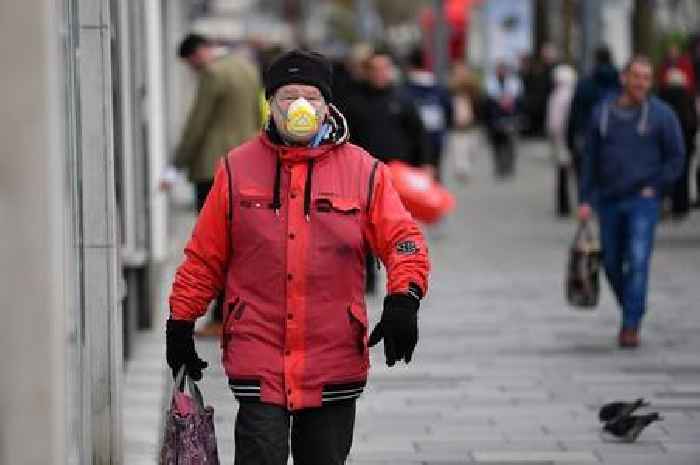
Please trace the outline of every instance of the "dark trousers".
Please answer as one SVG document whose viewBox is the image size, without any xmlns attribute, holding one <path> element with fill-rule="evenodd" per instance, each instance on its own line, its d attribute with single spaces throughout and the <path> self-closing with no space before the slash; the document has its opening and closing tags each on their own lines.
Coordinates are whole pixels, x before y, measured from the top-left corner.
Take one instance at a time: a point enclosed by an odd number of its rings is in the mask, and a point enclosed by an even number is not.
<svg viewBox="0 0 700 465">
<path fill-rule="evenodd" d="M 689 212 L 690 204 L 690 182 L 692 182 L 690 168 L 692 161 L 691 155 L 685 158 L 683 172 L 679 179 L 675 182 L 672 193 L 672 213 L 680 216 L 685 215 Z"/>
<path fill-rule="evenodd" d="M 194 186 L 195 190 L 195 208 L 197 213 L 201 212 L 207 197 L 213 185 L 213 181 L 197 181 Z M 216 301 L 212 310 L 211 319 L 212 322 L 223 322 L 223 296 L 219 296 Z"/>
<path fill-rule="evenodd" d="M 235 465 L 286 465 L 290 451 L 289 444 L 295 465 L 344 465 L 351 448 L 355 418 L 355 399 L 291 413 L 282 407 L 258 402 L 241 402 L 235 425 Z"/>
<path fill-rule="evenodd" d="M 514 141 L 509 139 L 500 141 L 494 144 L 494 170 L 496 178 L 505 178 L 514 175 L 515 169 L 515 147 Z"/>
<path fill-rule="evenodd" d="M 570 167 L 563 165 L 559 165 L 558 168 L 557 197 L 557 214 L 560 216 L 569 216 L 571 209 L 571 204 L 569 192 L 569 185 Z"/>
<path fill-rule="evenodd" d="M 494 176 L 497 178 L 506 178 L 515 174 L 516 152 L 516 141 L 514 131 L 505 129 L 501 130 L 497 129 L 490 129 L 489 136 L 491 141 L 494 165 Z"/>
<path fill-rule="evenodd" d="M 377 265 L 376 258 L 370 253 L 366 255 L 366 287 L 365 289 L 367 294 L 373 294 L 376 292 L 377 272 Z"/>
</svg>

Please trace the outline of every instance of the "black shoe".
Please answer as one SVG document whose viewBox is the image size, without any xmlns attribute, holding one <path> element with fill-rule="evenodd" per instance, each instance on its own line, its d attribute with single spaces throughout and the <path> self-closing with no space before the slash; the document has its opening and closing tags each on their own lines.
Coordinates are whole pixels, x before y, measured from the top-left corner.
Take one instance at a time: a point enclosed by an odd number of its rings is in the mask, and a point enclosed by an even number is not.
<svg viewBox="0 0 700 465">
<path fill-rule="evenodd" d="M 604 429 L 607 432 L 627 442 L 634 442 L 642 432 L 642 430 L 655 421 L 659 421 L 663 418 L 657 413 L 656 412 L 643 415 L 635 415 L 622 417 L 615 421 L 611 421 L 605 424 Z"/>
<path fill-rule="evenodd" d="M 608 422 L 615 421 L 623 417 L 630 415 L 640 407 L 644 407 L 649 405 L 649 403 L 645 402 L 643 398 L 640 398 L 633 402 L 627 402 L 619 401 L 606 404 L 601 407 L 599 411 L 599 418 L 601 422 Z"/>
</svg>

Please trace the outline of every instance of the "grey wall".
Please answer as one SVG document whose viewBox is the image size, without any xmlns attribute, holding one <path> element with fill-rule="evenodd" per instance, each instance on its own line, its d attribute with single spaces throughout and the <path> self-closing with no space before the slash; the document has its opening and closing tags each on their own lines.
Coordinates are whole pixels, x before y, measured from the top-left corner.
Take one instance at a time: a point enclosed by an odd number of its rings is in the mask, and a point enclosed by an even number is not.
<svg viewBox="0 0 700 465">
<path fill-rule="evenodd" d="M 0 99 L 3 107 L 0 113 L 0 138 L 2 145 L 0 160 L 0 298 L 2 310 L 0 329 L 0 400 L 0 463 L 25 465 L 57 463 L 54 459 L 65 455 L 65 389 L 64 314 L 63 274 L 65 235 L 64 208 L 67 196 L 64 187 L 63 147 L 58 129 L 60 120 L 60 81 L 57 65 L 59 46 L 57 16 L 49 0 L 29 2 L 0 2 L 0 83 Z"/>
<path fill-rule="evenodd" d="M 0 331 L 0 412 L 0 464 L 116 464 L 120 462 L 119 374 L 121 370 L 121 324 L 117 307 L 117 281 L 110 53 L 109 0 L 37 0 L 30 2 L 0 2 L 0 83 L 2 155 L 0 159 L 0 297 L 2 308 Z"/>
<path fill-rule="evenodd" d="M 119 394 L 122 350 L 121 313 L 118 309 L 118 279 L 114 176 L 113 135 L 112 69 L 110 52 L 111 40 L 109 0 L 78 0 L 78 84 L 80 125 L 78 129 L 81 171 L 80 179 L 74 180 L 80 187 L 79 201 L 82 212 L 82 240 L 78 245 L 83 255 L 83 307 L 82 382 L 83 419 L 82 424 L 82 453 L 92 457 L 88 463 L 95 465 L 117 463 L 121 451 Z"/>
</svg>

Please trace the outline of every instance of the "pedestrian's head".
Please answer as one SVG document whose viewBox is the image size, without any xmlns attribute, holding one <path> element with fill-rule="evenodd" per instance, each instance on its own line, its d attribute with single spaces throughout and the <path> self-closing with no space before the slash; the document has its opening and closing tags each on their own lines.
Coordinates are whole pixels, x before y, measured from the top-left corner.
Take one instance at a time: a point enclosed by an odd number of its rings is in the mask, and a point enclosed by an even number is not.
<svg viewBox="0 0 700 465">
<path fill-rule="evenodd" d="M 612 65 L 612 55 L 610 49 L 606 46 L 599 46 L 595 51 L 594 57 L 595 59 L 595 64 L 599 66 L 602 65 Z"/>
<path fill-rule="evenodd" d="M 407 58 L 407 63 L 409 68 L 412 69 L 419 70 L 425 68 L 424 57 L 423 50 L 419 47 L 414 47 L 410 52 Z"/>
<path fill-rule="evenodd" d="M 635 103 L 640 104 L 646 100 L 652 87 L 653 79 L 653 66 L 651 60 L 647 57 L 643 55 L 637 55 L 630 60 L 625 67 L 622 74 L 623 91 L 630 100 Z"/>
<path fill-rule="evenodd" d="M 367 62 L 367 77 L 370 85 L 376 89 L 385 89 L 394 85 L 396 78 L 396 71 L 393 58 L 389 52 L 385 50 L 379 49 L 373 55 Z"/>
<path fill-rule="evenodd" d="M 285 140 L 298 144 L 308 144 L 317 133 L 328 113 L 328 106 L 332 97 L 331 91 L 332 75 L 331 65 L 323 55 L 317 53 L 298 50 L 293 50 L 283 54 L 273 61 L 265 74 L 265 94 L 270 103 L 272 117 L 279 132 Z"/>
<path fill-rule="evenodd" d="M 186 62 L 190 67 L 196 71 L 202 70 L 213 59 L 213 48 L 211 42 L 203 36 L 198 34 L 189 34 L 181 41 L 178 51 L 178 56 Z"/>
<path fill-rule="evenodd" d="M 358 81 L 367 81 L 367 61 L 373 56 L 373 49 L 371 45 L 367 43 L 359 43 L 352 46 L 346 59 L 346 66 L 352 77 L 354 79 Z"/>
<path fill-rule="evenodd" d="M 668 47 L 666 54 L 667 59 L 671 61 L 675 61 L 676 60 L 680 57 L 681 53 L 680 48 L 677 43 L 671 43 Z"/>
<path fill-rule="evenodd" d="M 543 44 L 540 51 L 540 58 L 543 64 L 550 65 L 556 63 L 558 59 L 558 53 L 556 48 L 553 43 L 548 42 Z"/>
</svg>

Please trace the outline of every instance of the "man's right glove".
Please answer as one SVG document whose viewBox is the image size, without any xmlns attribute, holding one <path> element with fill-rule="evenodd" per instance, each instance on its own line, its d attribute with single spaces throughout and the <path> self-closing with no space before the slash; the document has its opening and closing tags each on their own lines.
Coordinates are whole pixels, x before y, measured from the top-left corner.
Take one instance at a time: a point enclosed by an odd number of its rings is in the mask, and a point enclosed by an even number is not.
<svg viewBox="0 0 700 465">
<path fill-rule="evenodd" d="M 417 314 L 420 302 L 418 298 L 411 294 L 391 294 L 385 298 L 383 311 L 380 321 L 373 330 L 369 338 L 368 345 L 373 348 L 380 340 L 384 339 L 384 350 L 387 364 L 390 368 L 398 361 L 403 359 L 407 365 L 411 360 L 418 338 L 418 331 Z"/>
<path fill-rule="evenodd" d="M 167 362 L 170 367 L 175 378 L 181 367 L 185 365 L 187 374 L 193 381 L 199 381 L 202 377 L 202 370 L 208 366 L 207 362 L 199 358 L 195 350 L 193 334 L 194 328 L 194 322 L 183 320 L 177 320 L 169 319 L 166 324 L 166 356 Z"/>
</svg>

